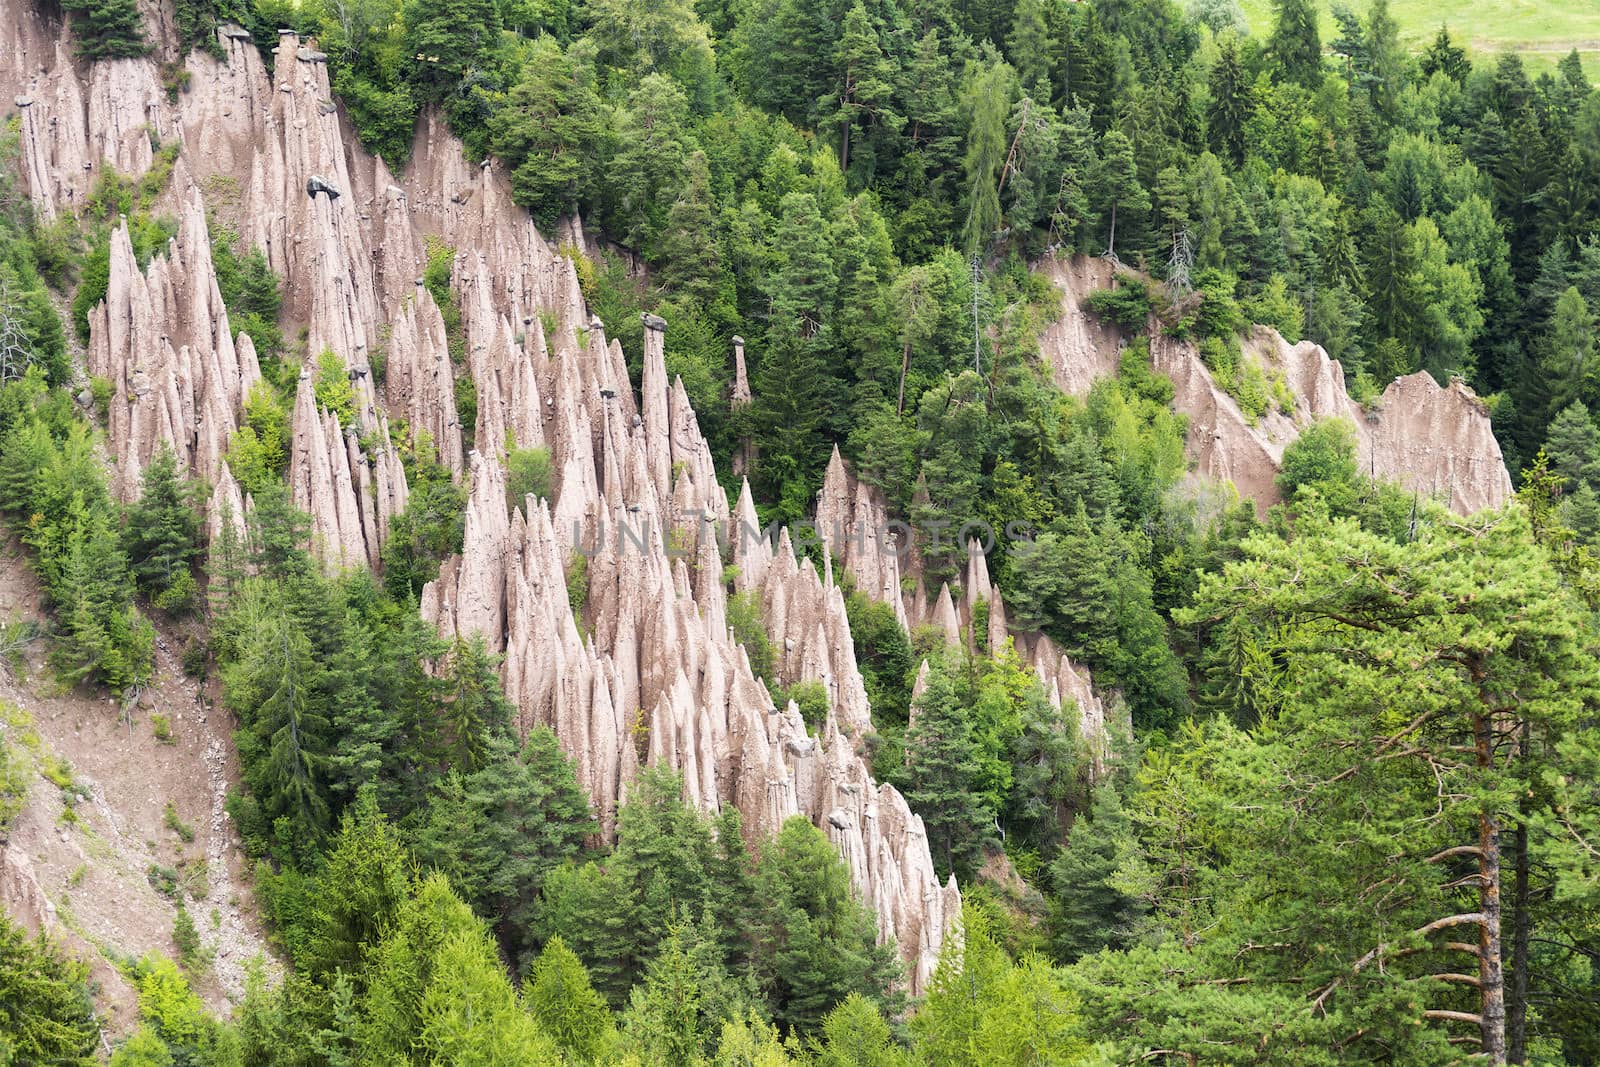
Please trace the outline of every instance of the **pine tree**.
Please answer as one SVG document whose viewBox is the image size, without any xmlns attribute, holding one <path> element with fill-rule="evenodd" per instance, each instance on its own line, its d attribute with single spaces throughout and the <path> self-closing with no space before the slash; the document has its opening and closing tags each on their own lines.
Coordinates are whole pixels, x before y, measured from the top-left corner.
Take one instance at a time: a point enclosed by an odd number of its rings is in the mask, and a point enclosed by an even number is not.
<svg viewBox="0 0 1600 1067">
<path fill-rule="evenodd" d="M 1212 69 L 1209 83 L 1211 100 L 1207 114 L 1208 136 L 1211 149 L 1237 166 L 1243 162 L 1246 149 L 1246 132 L 1255 104 L 1253 87 L 1240 59 L 1236 39 L 1230 35 L 1221 41 L 1217 59 Z"/>
<path fill-rule="evenodd" d="M 1424 77 L 1429 77 L 1436 72 L 1441 72 L 1458 83 L 1464 81 L 1472 67 L 1464 49 L 1454 44 L 1446 26 L 1441 26 L 1433 41 L 1424 52 L 1420 61 L 1419 68 Z"/>
<path fill-rule="evenodd" d="M 660 239 L 659 252 L 662 279 L 669 290 L 694 299 L 706 310 L 711 308 L 722 287 L 721 267 L 709 170 L 704 152 L 697 150 L 689 154 L 684 184 L 667 215 L 666 226 Z"/>
<path fill-rule="evenodd" d="M 645 76 L 629 96 L 616 124 L 618 149 L 608 171 L 611 216 L 617 235 L 631 247 L 653 251 L 656 240 L 666 224 L 668 213 L 681 188 L 687 158 L 694 147 L 689 127 L 689 100 L 680 87 L 666 76 L 654 73 Z"/>
<path fill-rule="evenodd" d="M 470 73 L 485 66 L 501 25 L 498 5 L 487 0 L 406 0 L 404 18 L 406 30 L 405 63 L 409 79 L 420 91 L 424 99 L 439 102 L 452 95 Z"/>
<path fill-rule="evenodd" d="M 199 554 L 199 520 L 193 505 L 192 486 L 177 476 L 175 456 L 169 447 L 162 445 L 143 474 L 142 493 L 138 502 L 128 509 L 124 538 L 131 573 L 140 587 L 153 594 L 165 593 L 186 579 L 192 587 L 191 563 Z"/>
<path fill-rule="evenodd" d="M 1276 62 L 1281 78 L 1310 88 L 1316 88 L 1321 82 L 1321 43 L 1318 23 L 1319 13 L 1313 0 L 1274 0 L 1274 25 L 1267 47 Z"/>
<path fill-rule="evenodd" d="M 1055 904 L 1051 914 L 1052 947 L 1056 957 L 1067 964 L 1106 947 L 1121 948 L 1133 942 L 1143 903 L 1120 888 L 1117 875 L 1137 847 L 1132 823 L 1122 806 L 1116 785 L 1108 781 L 1095 786 L 1092 810 L 1080 814 L 1073 825 L 1070 840 L 1049 869 Z"/>
<path fill-rule="evenodd" d="M 1488 1062 L 1506 1062 L 1507 1007 L 1522 995 L 1506 981 L 1506 930 L 1534 917 L 1510 894 L 1512 837 L 1527 833 L 1530 849 L 1545 848 L 1537 809 L 1554 801 L 1548 784 L 1569 780 L 1593 740 L 1580 731 L 1585 708 L 1600 695 L 1600 669 L 1572 626 L 1580 606 L 1535 539 L 1526 513 L 1516 506 L 1463 522 L 1432 513 L 1420 517 L 1404 544 L 1364 531 L 1354 521 L 1302 516 L 1293 541 L 1259 535 L 1246 542 L 1246 559 L 1202 580 L 1196 610 L 1178 612 L 1180 623 L 1228 618 L 1247 629 L 1264 654 L 1272 714 L 1257 735 L 1260 746 L 1225 771 L 1232 784 L 1270 802 L 1225 816 L 1230 883 L 1274 901 L 1258 914 L 1289 941 L 1287 954 L 1266 950 L 1249 963 L 1253 987 L 1287 979 L 1299 997 L 1329 1007 L 1327 1043 L 1338 1042 L 1364 1004 L 1393 1005 L 1396 980 L 1424 981 L 1402 1012 L 1417 1021 L 1405 1059 L 1425 1063 L 1447 1034 L 1477 1036 Z M 1260 945 L 1264 926 L 1231 931 L 1227 938 Z M 1426 981 L 1425 976 L 1457 973 L 1465 960 L 1472 982 Z M 1313 836 L 1293 832 L 1309 819 L 1320 828 Z M 1227 907 L 1232 919 L 1248 914 L 1242 901 Z"/>
<path fill-rule="evenodd" d="M 626 1047 L 644 1062 L 689 1067 L 702 1061 L 705 1048 L 722 1019 L 743 1016 L 748 1004 L 738 994 L 720 958 L 720 949 L 707 930 L 675 915 L 667 920 L 657 954 L 650 962 L 641 983 L 633 989 L 629 1007 L 622 1020 Z"/>
<path fill-rule="evenodd" d="M 418 1005 L 419 1030 L 413 1042 L 413 1054 L 431 1063 L 503 1065 L 559 1062 L 561 1055 L 556 1044 L 518 1004 L 516 992 L 502 967 L 493 940 L 481 929 L 459 931 L 442 942 L 430 961 L 431 976 Z"/>
<path fill-rule="evenodd" d="M 947 939 L 922 1009 L 912 1018 L 910 1026 L 918 1053 L 928 1062 L 963 1067 L 1002 1064 L 1056 1063 L 1065 1065 L 1097 1062 L 1080 1033 L 1075 1000 L 1063 984 L 1062 973 L 1035 956 L 1014 964 L 996 939 L 994 924 L 985 911 L 971 904 L 964 906 L 961 919 L 962 937 Z"/>
<path fill-rule="evenodd" d="M 1148 211 L 1151 205 L 1149 194 L 1139 182 L 1132 144 L 1121 131 L 1113 129 L 1104 134 L 1101 144 L 1100 163 L 1095 184 L 1095 197 L 1101 218 L 1108 226 L 1106 248 L 1107 256 L 1115 257 L 1115 242 L 1119 211 L 1126 217 Z"/>
<path fill-rule="evenodd" d="M 834 86 L 816 104 L 824 119 L 832 122 L 838 132 L 840 170 L 848 175 L 851 168 L 853 138 L 867 148 L 868 165 L 859 169 L 869 175 L 873 172 L 871 142 L 885 133 L 897 133 L 906 120 L 892 108 L 897 71 L 894 63 L 885 55 L 877 28 L 863 5 L 857 1 L 845 15 L 833 56 L 833 65 L 837 72 Z"/>
<path fill-rule="evenodd" d="M 296 621 L 278 605 L 259 597 L 238 609 L 244 613 L 238 661 L 224 668 L 224 698 L 240 717 L 239 750 L 244 779 L 265 823 L 257 829 L 265 833 L 281 818 L 296 851 L 304 855 L 317 848 L 329 825 L 328 782 L 329 718 L 317 692 L 324 672 L 313 656 L 311 643 Z"/>
<path fill-rule="evenodd" d="M 62 6 L 75 15 L 74 28 L 79 39 L 77 55 L 92 60 L 140 57 L 150 52 L 150 46 L 144 37 L 141 17 L 136 0 L 70 0 Z"/>
<path fill-rule="evenodd" d="M 532 41 L 519 78 L 509 91 L 505 105 L 492 113 L 486 126 L 495 152 L 510 168 L 513 199 L 531 211 L 541 227 L 551 226 L 593 195 L 596 182 L 595 159 L 606 138 L 606 116 L 597 95 L 554 39 L 544 34 Z"/>
<path fill-rule="evenodd" d="M 579 958 L 556 936 L 548 941 L 530 969 L 523 986 L 523 1002 L 542 1030 L 550 1036 L 567 1056 L 581 1063 L 599 1063 L 604 1052 L 615 1038 L 615 1030 L 604 1000 L 596 993 Z"/>
<path fill-rule="evenodd" d="M 296 966 L 315 981 L 329 981 L 337 974 L 360 975 L 367 951 L 377 945 L 399 914 L 407 899 L 410 859 L 397 834 L 377 806 L 375 792 L 366 789 L 342 815 L 339 831 L 329 844 L 324 865 L 307 900 L 309 911 L 303 941 L 295 946 L 294 959 Z"/>
</svg>

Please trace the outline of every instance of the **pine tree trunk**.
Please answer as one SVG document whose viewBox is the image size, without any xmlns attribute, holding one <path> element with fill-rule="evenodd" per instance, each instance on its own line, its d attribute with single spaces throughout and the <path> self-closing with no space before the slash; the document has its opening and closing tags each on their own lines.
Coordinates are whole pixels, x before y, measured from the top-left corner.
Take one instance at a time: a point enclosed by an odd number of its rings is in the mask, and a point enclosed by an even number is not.
<svg viewBox="0 0 1600 1067">
<path fill-rule="evenodd" d="M 1513 835 L 1513 856 L 1514 870 L 1511 961 L 1512 983 L 1508 1004 L 1508 1062 L 1518 1064 L 1526 1063 L 1526 1024 L 1529 977 L 1528 971 L 1531 928 L 1529 909 L 1529 889 L 1530 871 L 1526 820 L 1519 820 Z M 1526 759 L 1528 752 L 1528 726 L 1523 723 L 1518 744 L 1519 759 Z"/>
<path fill-rule="evenodd" d="M 908 340 L 904 345 L 903 349 L 897 406 L 897 415 L 903 415 L 905 384 L 909 367 L 909 360 L 911 348 L 910 342 Z"/>
<path fill-rule="evenodd" d="M 1493 813 L 1486 812 L 1479 815 L 1479 864 L 1481 911 L 1484 918 L 1480 927 L 1479 955 L 1481 1052 L 1487 1062 L 1498 1067 L 1506 1064 L 1506 1010 L 1501 935 L 1501 890 L 1500 831 L 1498 820 Z M 1493 766 L 1493 734 L 1491 717 L 1485 713 L 1475 716 L 1474 729 L 1478 768 L 1486 770 Z"/>
</svg>

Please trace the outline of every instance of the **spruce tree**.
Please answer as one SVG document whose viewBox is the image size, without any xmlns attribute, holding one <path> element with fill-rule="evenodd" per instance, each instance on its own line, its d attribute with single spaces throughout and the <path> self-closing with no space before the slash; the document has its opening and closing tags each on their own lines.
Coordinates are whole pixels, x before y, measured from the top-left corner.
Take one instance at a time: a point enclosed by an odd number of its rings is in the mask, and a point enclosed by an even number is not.
<svg viewBox="0 0 1600 1067">
<path fill-rule="evenodd" d="M 775 840 L 763 849 L 754 886 L 756 911 L 750 933 L 755 944 L 754 968 L 775 1021 L 794 1031 L 809 1032 L 848 995 L 857 994 L 893 1009 L 890 999 L 898 968 L 892 949 L 878 944 L 873 916 L 851 893 L 849 871 L 826 836 L 802 816 L 787 820 Z"/>
<path fill-rule="evenodd" d="M 662 279 L 670 291 L 682 294 L 699 302 L 702 308 L 710 309 L 722 286 L 721 268 L 714 213 L 714 201 L 706 155 L 698 149 L 689 155 L 684 183 L 668 213 L 659 246 Z"/>
<path fill-rule="evenodd" d="M 946 671 L 931 673 L 928 685 L 913 706 L 912 721 L 906 732 L 905 746 L 907 758 L 903 790 L 912 809 L 922 815 L 936 869 L 943 875 L 969 873 L 980 864 L 982 846 L 993 839 L 996 812 L 986 795 L 976 786 L 981 773 L 979 749 L 969 717 L 957 698 L 954 681 Z"/>
<path fill-rule="evenodd" d="M 1122 806 L 1115 783 L 1107 781 L 1096 786 L 1091 810 L 1078 814 L 1068 842 L 1049 869 L 1054 898 L 1050 921 L 1053 955 L 1066 964 L 1107 947 L 1120 948 L 1132 943 L 1143 904 L 1118 886 L 1118 874 L 1137 848 L 1132 824 Z"/>
<path fill-rule="evenodd" d="M 595 991 L 581 962 L 557 935 L 550 939 L 530 968 L 523 985 L 523 1002 L 531 1015 L 568 1057 L 580 1063 L 598 1063 L 615 1036 L 614 1027 L 604 1000 Z"/>
<path fill-rule="evenodd" d="M 1321 46 L 1318 9 L 1314 0 L 1274 0 L 1274 25 L 1266 48 L 1275 60 L 1281 79 L 1315 89 L 1321 82 Z"/>
<path fill-rule="evenodd" d="M 76 54 L 89 60 L 143 57 L 151 49 L 144 36 L 137 0 L 68 0 L 62 6 L 74 15 L 74 28 L 79 40 Z"/>
<path fill-rule="evenodd" d="M 1207 113 L 1208 135 L 1211 149 L 1235 165 L 1242 164 L 1246 149 L 1246 132 L 1254 106 L 1254 89 L 1241 61 L 1236 40 L 1232 35 L 1221 40 L 1217 59 L 1210 74 L 1210 103 Z"/>
<path fill-rule="evenodd" d="M 131 572 L 140 587 L 151 594 L 165 593 L 185 578 L 192 585 L 190 566 L 199 553 L 199 519 L 194 508 L 192 486 L 177 474 L 175 457 L 169 446 L 162 445 L 144 472 L 141 497 L 127 512 L 124 540 Z"/>
<path fill-rule="evenodd" d="M 1580 401 L 1575 401 L 1560 410 L 1550 424 L 1544 450 L 1549 458 L 1551 470 L 1566 479 L 1566 489 L 1572 492 L 1585 485 L 1600 489 L 1600 428 L 1596 427 L 1587 407 Z"/>
<path fill-rule="evenodd" d="M 448 874 L 453 887 L 496 926 L 503 943 L 516 954 L 531 947 L 533 912 L 544 878 L 552 868 L 577 857 L 585 840 L 596 828 L 571 764 L 548 729 L 533 730 L 520 757 L 504 735 L 489 744 L 485 765 L 471 773 L 450 772 L 436 785 L 413 841 L 418 859 Z"/>
<path fill-rule="evenodd" d="M 1551 394 L 1551 412 L 1558 412 L 1576 400 L 1591 404 L 1600 398 L 1596 383 L 1594 319 L 1584 299 L 1575 287 L 1569 287 L 1559 298 L 1549 321 L 1539 356 L 1540 368 Z"/>
<path fill-rule="evenodd" d="M 1113 129 L 1104 134 L 1101 144 L 1100 163 L 1095 184 L 1095 199 L 1102 221 L 1107 226 L 1106 255 L 1115 257 L 1116 235 L 1119 212 L 1125 217 L 1148 211 L 1151 205 L 1149 194 L 1140 183 L 1131 141 L 1121 131 Z"/>
</svg>

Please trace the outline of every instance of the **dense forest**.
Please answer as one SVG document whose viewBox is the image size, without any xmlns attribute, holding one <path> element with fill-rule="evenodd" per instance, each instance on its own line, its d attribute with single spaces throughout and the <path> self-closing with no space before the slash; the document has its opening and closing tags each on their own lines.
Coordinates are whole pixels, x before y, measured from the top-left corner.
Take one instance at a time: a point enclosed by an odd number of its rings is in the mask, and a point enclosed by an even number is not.
<svg viewBox="0 0 1600 1067">
<path fill-rule="evenodd" d="M 804 519 L 835 444 L 897 516 L 924 525 L 1025 521 L 1039 533 L 990 557 L 1014 626 L 1051 635 L 1128 714 L 1104 773 L 1010 648 L 950 648 L 854 591 L 849 622 L 873 707 L 873 769 L 923 816 L 938 873 L 960 879 L 966 908 L 929 991 L 908 1003 L 901 966 L 823 831 L 798 818 L 752 854 L 732 813 L 700 813 L 671 772 L 645 771 L 604 850 L 572 765 L 548 730 L 517 737 L 493 656 L 479 643 L 441 640 L 416 612 L 419 589 L 461 545 L 466 492 L 424 447 L 405 447 L 411 501 L 384 549 L 382 573 L 324 574 L 284 483 L 296 354 L 266 259 L 221 231 L 213 251 L 229 314 L 258 340 L 268 381 L 250 399 L 227 463 L 254 499 L 247 535 L 204 544 L 199 487 L 168 455 L 149 467 L 136 503 L 116 505 L 97 454 L 105 387 L 74 374 L 70 345 L 105 292 L 109 231 L 125 214 L 142 261 L 177 229 L 157 212 L 164 159 L 137 182 L 106 175 L 79 215 L 46 224 L 32 217 L 6 142 L 0 185 L 0 514 L 29 552 L 54 617 L 50 657 L 63 682 L 123 693 L 149 678 L 157 623 L 186 637 L 185 668 L 215 679 L 234 717 L 243 782 L 231 802 L 287 978 L 257 981 L 229 1021 L 208 1016 L 189 985 L 206 963 L 191 951 L 127 962 L 143 1020 L 113 1064 L 645 1063 L 734 1065 L 1600 1063 L 1600 361 L 1600 99 L 1574 54 L 1535 75 L 1518 55 L 1472 56 L 1443 29 L 1420 51 L 1405 48 L 1385 0 L 1333 11 L 1339 34 L 1324 41 L 1313 0 L 1275 0 L 1271 25 L 1249 27 L 1233 0 L 853 0 L 175 0 L 184 47 L 212 50 L 218 25 L 239 22 L 267 49 L 282 26 L 316 37 L 353 130 L 396 169 L 405 165 L 420 115 L 437 108 L 474 156 L 501 161 L 519 201 L 544 228 L 576 211 L 605 241 L 578 265 L 585 297 L 638 369 L 642 310 L 667 320 L 666 347 L 726 476 L 743 457 L 765 520 Z M 1507 507 L 1468 518 L 1359 471 L 1352 428 L 1319 422 L 1287 449 L 1275 507 L 1184 492 L 1186 424 L 1149 360 L 1149 332 L 1194 338 L 1220 385 L 1258 416 L 1284 400 L 1240 347 L 1251 322 L 1324 345 L 1361 401 L 1411 371 L 1464 379 L 1484 400 L 1519 494 Z M 92 1063 L 100 1041 L 82 968 L 0 919 L 0 1062 Z M 1058 392 L 1037 350 L 1061 296 L 1031 265 L 1080 252 L 1131 268 L 1089 306 L 1124 334 L 1120 372 L 1076 399 Z M 142 55 L 150 49 L 134 0 L 70 0 L 71 28 L 84 62 Z M 757 669 L 772 657 L 756 606 L 733 598 L 728 619 Z M 549 494 L 549 456 L 515 455 L 516 497 Z M 729 406 L 733 336 L 749 339 L 752 404 Z M 931 588 L 959 574 L 964 549 L 922 545 Z M 310 356 L 319 402 L 348 410 L 348 381 Z M 24 755 L 0 733 L 0 802 Z M 426 276 L 449 323 L 448 254 Z"/>
</svg>

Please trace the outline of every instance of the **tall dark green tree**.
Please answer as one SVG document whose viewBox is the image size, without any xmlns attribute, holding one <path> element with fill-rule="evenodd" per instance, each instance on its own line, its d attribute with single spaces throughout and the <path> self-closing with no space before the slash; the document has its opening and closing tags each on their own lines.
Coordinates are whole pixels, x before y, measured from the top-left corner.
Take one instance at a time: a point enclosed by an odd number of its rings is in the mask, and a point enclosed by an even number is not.
<svg viewBox="0 0 1600 1067">
<path fill-rule="evenodd" d="M 775 1022 L 805 1033 L 816 1027 L 824 1016 L 853 992 L 892 1009 L 891 996 L 899 968 L 892 944 L 878 945 L 873 915 L 851 893 L 849 873 L 828 837 L 802 817 L 789 818 L 774 841 L 763 849 L 754 886 L 757 904 L 751 932 L 756 945 L 753 965 Z"/>
<path fill-rule="evenodd" d="M 74 15 L 74 30 L 78 39 L 77 52 L 82 57 L 93 60 L 141 57 L 150 51 L 150 46 L 143 33 L 142 22 L 136 0 L 70 0 L 62 6 Z"/>
<path fill-rule="evenodd" d="M 132 575 L 141 588 L 154 595 L 166 593 L 184 581 L 192 590 L 193 582 L 190 567 L 199 552 L 199 521 L 194 504 L 192 486 L 177 474 L 175 456 L 169 447 L 163 445 L 144 472 L 140 499 L 127 512 L 124 540 Z"/>
<path fill-rule="evenodd" d="M 1314 89 L 1321 81 L 1322 50 L 1319 24 L 1319 11 L 1314 0 L 1273 0 L 1274 22 L 1267 46 L 1281 79 Z"/>
</svg>

